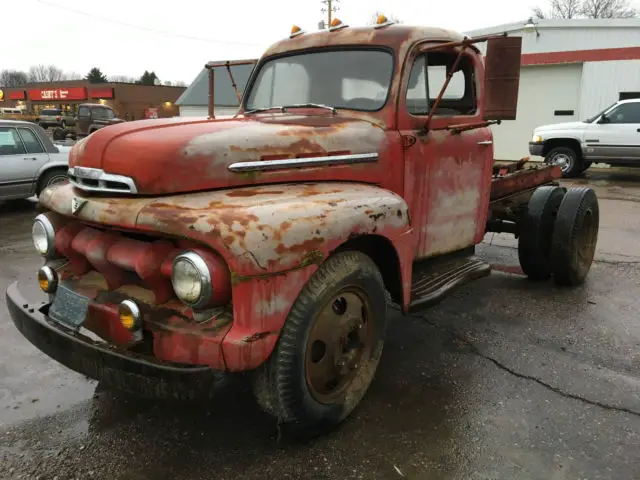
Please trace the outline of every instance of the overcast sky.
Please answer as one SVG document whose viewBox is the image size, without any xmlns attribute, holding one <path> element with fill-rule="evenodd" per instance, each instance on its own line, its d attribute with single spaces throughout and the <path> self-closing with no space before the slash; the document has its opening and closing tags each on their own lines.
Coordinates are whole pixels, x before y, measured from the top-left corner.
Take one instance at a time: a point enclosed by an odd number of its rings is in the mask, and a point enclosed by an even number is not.
<svg viewBox="0 0 640 480">
<path fill-rule="evenodd" d="M 154 70 L 161 80 L 180 80 L 190 83 L 207 61 L 258 57 L 268 45 L 288 35 L 294 23 L 306 30 L 317 30 L 319 21 L 324 17 L 320 0 L 183 0 L 176 1 L 138 0 L 88 1 L 84 0 L 0 0 L 3 7 L 14 4 L 10 9 L 4 8 L 5 13 L 12 12 L 11 16 L 4 16 L 3 27 L 4 48 L 0 57 L 0 68 L 28 69 L 32 64 L 53 63 L 64 70 L 86 74 L 91 67 L 97 66 L 107 75 L 123 75 L 139 77 L 145 69 Z M 340 0 L 337 16 L 344 22 L 354 26 L 366 24 L 376 10 L 395 15 L 408 24 L 441 26 L 463 32 L 479 28 L 526 20 L 536 0 Z"/>
</svg>

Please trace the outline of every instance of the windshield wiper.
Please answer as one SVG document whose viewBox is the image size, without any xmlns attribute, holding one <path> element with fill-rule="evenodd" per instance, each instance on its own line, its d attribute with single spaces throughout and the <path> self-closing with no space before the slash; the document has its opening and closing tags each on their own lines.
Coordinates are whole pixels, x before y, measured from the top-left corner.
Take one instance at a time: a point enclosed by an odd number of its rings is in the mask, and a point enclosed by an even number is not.
<svg viewBox="0 0 640 480">
<path fill-rule="evenodd" d="M 335 114 L 336 113 L 336 109 L 334 107 L 323 104 L 313 103 L 304 103 L 302 104 L 298 104 L 286 105 L 282 107 L 284 112 L 285 110 L 289 108 L 321 108 L 330 110 L 331 112 Z"/>
<path fill-rule="evenodd" d="M 315 103 L 303 103 L 301 104 L 293 104 L 289 105 L 277 106 L 266 107 L 249 110 L 244 112 L 244 114 L 251 114 L 263 112 L 276 109 L 280 110 L 283 114 L 287 109 L 294 108 L 321 108 L 330 110 L 332 113 L 336 114 L 336 109 L 333 107 L 327 105 Z"/>
<path fill-rule="evenodd" d="M 285 112 L 285 107 L 281 106 L 273 106 L 269 107 L 266 107 L 249 110 L 244 112 L 245 115 L 248 114 L 258 113 L 267 111 L 275 109 L 279 109 L 281 112 Z"/>
</svg>

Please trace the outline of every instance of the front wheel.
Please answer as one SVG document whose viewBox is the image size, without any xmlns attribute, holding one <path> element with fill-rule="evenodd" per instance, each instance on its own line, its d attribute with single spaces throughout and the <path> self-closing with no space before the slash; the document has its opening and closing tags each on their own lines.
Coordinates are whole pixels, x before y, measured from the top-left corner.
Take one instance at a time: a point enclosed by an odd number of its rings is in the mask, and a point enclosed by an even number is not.
<svg viewBox="0 0 640 480">
<path fill-rule="evenodd" d="M 312 277 L 300 294 L 292 307 L 273 353 L 254 377 L 254 393 L 261 407 L 299 435 L 313 436 L 323 433 L 342 422 L 353 410 L 365 394 L 372 381 L 382 353 L 386 328 L 386 292 L 380 272 L 371 258 L 361 252 L 348 251 L 339 253 L 329 258 Z"/>
<path fill-rule="evenodd" d="M 574 177 L 581 172 L 581 168 L 580 160 L 576 151 L 568 147 L 555 147 L 545 156 L 545 162 L 554 165 L 559 165 L 562 171 L 563 177 L 568 178 Z"/>
</svg>

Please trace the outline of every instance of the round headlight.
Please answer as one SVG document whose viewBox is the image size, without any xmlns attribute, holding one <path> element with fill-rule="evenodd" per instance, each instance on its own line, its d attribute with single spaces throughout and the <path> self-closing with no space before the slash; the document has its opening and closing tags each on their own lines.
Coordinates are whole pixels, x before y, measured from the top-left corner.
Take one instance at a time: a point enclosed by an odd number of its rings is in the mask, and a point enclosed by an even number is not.
<svg viewBox="0 0 640 480">
<path fill-rule="evenodd" d="M 35 249 L 43 256 L 48 257 L 52 256 L 55 250 L 54 240 L 55 242 L 55 230 L 53 225 L 46 215 L 40 214 L 35 219 L 32 228 L 32 237 Z"/>
<path fill-rule="evenodd" d="M 212 293 L 211 275 L 208 267 L 205 261 L 201 256 L 194 252 L 186 252 L 177 256 L 173 261 L 172 274 L 172 283 L 176 296 L 184 303 L 194 308 L 200 308 L 206 306 L 210 301 Z"/>
</svg>

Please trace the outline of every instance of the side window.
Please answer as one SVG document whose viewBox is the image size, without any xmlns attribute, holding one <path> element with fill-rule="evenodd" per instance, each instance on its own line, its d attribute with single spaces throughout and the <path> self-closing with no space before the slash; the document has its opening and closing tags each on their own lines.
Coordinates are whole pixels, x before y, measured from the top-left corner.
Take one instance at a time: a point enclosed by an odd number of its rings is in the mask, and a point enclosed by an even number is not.
<svg viewBox="0 0 640 480">
<path fill-rule="evenodd" d="M 16 128 L 0 127 L 0 155 L 18 155 L 26 153 L 23 145 L 17 132 Z"/>
<path fill-rule="evenodd" d="M 607 123 L 620 124 L 640 124 L 640 102 L 636 103 L 628 103 L 620 105 L 607 115 L 609 122 Z"/>
<path fill-rule="evenodd" d="M 447 68 L 443 65 L 429 65 L 427 69 L 429 81 L 429 90 L 431 93 L 431 100 L 434 101 L 445 83 L 447 76 Z M 460 69 L 454 73 L 443 95 L 443 99 L 462 100 L 465 94 L 465 75 Z"/>
<path fill-rule="evenodd" d="M 410 74 L 406 97 L 406 102 L 409 113 L 416 115 L 427 115 L 429 111 L 429 107 L 427 86 L 425 62 L 425 56 L 421 55 L 415 59 Z"/>
<path fill-rule="evenodd" d="M 35 154 L 40 153 L 44 153 L 45 151 L 43 146 L 37 137 L 32 130 L 25 128 L 19 128 L 19 133 L 26 149 L 27 153 Z"/>
<path fill-rule="evenodd" d="M 457 59 L 457 52 L 433 51 L 419 57 L 415 60 L 411 70 L 407 92 L 407 110 L 414 115 L 428 115 L 447 80 L 447 76 Z M 451 78 L 438 105 L 434 115 L 439 116 L 471 115 L 475 113 L 477 109 L 474 69 L 471 57 L 463 56 Z"/>
<path fill-rule="evenodd" d="M 78 109 L 78 116 L 81 117 L 89 117 L 90 115 L 90 111 L 88 107 L 87 106 L 83 106 Z"/>
</svg>

